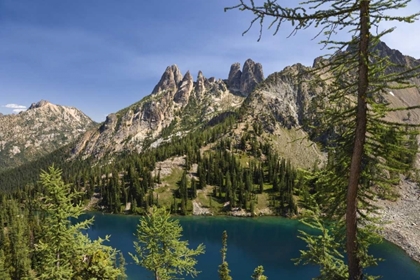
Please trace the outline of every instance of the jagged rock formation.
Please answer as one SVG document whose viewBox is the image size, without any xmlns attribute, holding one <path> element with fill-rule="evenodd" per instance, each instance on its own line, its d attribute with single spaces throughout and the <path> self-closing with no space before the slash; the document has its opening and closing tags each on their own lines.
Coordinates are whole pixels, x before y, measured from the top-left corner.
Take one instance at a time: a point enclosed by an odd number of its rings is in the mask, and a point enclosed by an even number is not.
<svg viewBox="0 0 420 280">
<path fill-rule="evenodd" d="M 187 104 L 194 85 L 193 84 L 193 79 L 189 71 L 187 71 L 187 72 L 183 78 L 179 86 L 179 88 L 174 97 L 174 102 L 179 104 L 180 102 L 181 106 L 185 106 Z"/>
<path fill-rule="evenodd" d="M 270 134 L 278 134 L 285 129 L 296 129 L 313 124 L 316 119 L 316 110 L 313 110 L 313 98 L 328 90 L 328 82 L 322 82 L 312 83 L 315 74 L 313 70 L 319 66 L 325 58 L 315 58 L 312 68 L 297 64 L 287 67 L 283 70 L 272 74 L 264 80 L 262 65 L 249 59 L 244 64 L 242 70 L 239 63 L 232 64 L 228 78 L 224 80 L 212 78 L 206 78 L 200 70 L 195 81 L 189 71 L 183 76 L 176 65 L 168 66 L 151 94 L 140 101 L 114 114 L 109 115 L 102 125 L 84 135 L 81 141 L 76 144 L 73 150 L 73 157 L 79 156 L 101 158 L 105 155 L 125 151 L 135 151 L 139 152 L 146 147 L 158 145 L 164 141 L 169 141 L 172 135 L 181 135 L 221 114 L 243 106 L 248 115 L 250 124 L 254 121 L 260 121 L 263 125 L 264 131 Z M 420 94 L 417 89 L 407 89 L 395 90 L 390 94 L 384 96 L 384 100 L 395 106 L 403 106 L 420 104 Z M 418 65 L 419 61 L 411 57 L 403 56 L 398 51 L 392 50 L 384 44 L 380 44 L 377 49 L 381 54 L 390 56 L 396 63 L 401 62 L 409 66 Z M 407 112 L 399 111 L 390 114 L 388 118 L 409 123 L 420 123 L 420 110 L 414 110 L 407 117 Z M 420 79 L 413 79 L 414 84 L 420 85 Z"/>
<path fill-rule="evenodd" d="M 167 67 L 160 80 L 151 94 L 140 101 L 114 114 L 109 114 L 104 123 L 94 130 L 87 132 L 75 146 L 73 150 L 73 157 L 80 155 L 85 158 L 92 156 L 96 158 L 101 158 L 107 154 L 133 150 L 139 152 L 150 144 L 154 146 L 169 139 L 169 135 L 182 134 L 200 125 L 221 113 L 231 111 L 239 107 L 247 95 L 257 84 L 263 80 L 262 66 L 250 60 L 246 60 L 242 73 L 239 79 L 239 89 L 232 89 L 225 80 L 205 77 L 201 71 L 198 72 L 196 82 L 188 70 L 183 76 L 178 67 L 174 65 Z"/>
<path fill-rule="evenodd" d="M 227 83 L 230 89 L 234 91 L 238 92 L 244 96 L 248 96 L 255 88 L 257 84 L 261 83 L 264 79 L 264 76 L 262 66 L 260 63 L 256 63 L 250 59 L 246 60 L 241 72 L 239 63 L 235 63 L 231 66 Z"/>
<path fill-rule="evenodd" d="M 264 123 L 265 127 L 268 132 L 272 133 L 276 130 L 276 126 L 282 126 L 288 128 L 301 126 L 306 116 L 308 106 L 312 98 L 324 89 L 311 87 L 305 80 L 310 78 L 308 73 L 311 68 L 296 63 L 295 65 L 287 67 L 282 71 L 271 74 L 249 98 L 249 102 L 250 114 Z"/>
<path fill-rule="evenodd" d="M 177 65 L 171 65 L 173 66 L 168 66 L 162 76 L 158 84 L 157 84 L 151 94 L 155 94 L 162 91 L 168 91 L 166 90 L 172 91 L 178 88 L 178 84 L 180 83 L 182 79 L 182 75 Z"/>
<path fill-rule="evenodd" d="M 50 103 L 47 101 L 43 100 L 37 103 L 33 103 L 28 110 L 18 114 L 2 116 L 0 120 L 0 171 L 17 166 L 51 152 L 74 141 L 88 129 L 93 125 L 93 121 L 83 113 L 76 108 L 56 105 Z"/>
</svg>

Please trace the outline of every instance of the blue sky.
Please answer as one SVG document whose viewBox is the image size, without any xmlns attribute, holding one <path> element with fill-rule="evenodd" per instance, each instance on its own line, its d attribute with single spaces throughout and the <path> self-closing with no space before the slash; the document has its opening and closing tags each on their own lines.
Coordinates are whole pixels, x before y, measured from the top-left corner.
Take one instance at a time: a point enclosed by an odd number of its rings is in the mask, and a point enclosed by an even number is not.
<svg viewBox="0 0 420 280">
<path fill-rule="evenodd" d="M 311 66 L 314 58 L 326 52 L 312 38 L 317 31 L 311 29 L 303 31 L 288 39 L 291 27 L 286 25 L 275 37 L 271 31 L 265 31 L 261 41 L 257 43 L 258 27 L 242 37 L 252 17 L 250 13 L 236 11 L 224 12 L 224 7 L 236 4 L 238 0 L 170 0 L 150 1 L 128 0 L 74 0 L 68 1 L 46 0 L 0 0 L 0 113 L 6 114 L 25 109 L 32 103 L 44 99 L 57 104 L 77 107 L 96 121 L 103 121 L 106 115 L 119 110 L 139 100 L 150 93 L 168 65 L 177 64 L 183 74 L 189 69 L 194 77 L 200 69 L 206 77 L 226 78 L 231 64 L 235 62 L 243 63 L 248 57 L 263 64 L 265 75 L 281 70 L 286 66 L 299 62 Z M 384 38 L 388 45 L 416 58 L 420 58 L 420 22 L 398 26 L 394 33 Z M 403 13 L 420 11 L 420 0 L 414 0 Z M 282 0 L 282 3 L 297 3 L 292 0 Z"/>
</svg>

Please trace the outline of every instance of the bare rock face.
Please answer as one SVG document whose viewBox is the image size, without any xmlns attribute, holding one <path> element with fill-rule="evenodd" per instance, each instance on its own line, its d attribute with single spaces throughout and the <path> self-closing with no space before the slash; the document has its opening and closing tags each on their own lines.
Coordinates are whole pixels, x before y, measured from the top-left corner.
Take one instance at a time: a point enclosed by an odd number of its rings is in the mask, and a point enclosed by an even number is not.
<svg viewBox="0 0 420 280">
<path fill-rule="evenodd" d="M 182 79 L 182 75 L 177 65 L 171 65 L 173 66 L 168 66 L 162 76 L 159 82 L 155 87 L 152 93 L 153 94 L 155 94 L 161 91 L 168 90 L 173 91 L 175 92 L 178 88 L 178 86 Z"/>
<path fill-rule="evenodd" d="M 311 69 L 300 64 L 296 64 L 285 68 L 280 72 L 273 73 L 266 79 L 259 90 L 253 92 L 249 97 L 251 106 L 254 110 L 253 114 L 265 124 L 267 131 L 272 132 L 275 130 L 275 126 L 279 124 L 284 127 L 289 128 L 296 127 L 302 125 L 302 121 L 307 110 L 307 106 L 312 98 L 320 89 L 309 88 L 307 83 L 296 79 L 297 76 L 303 76 Z"/>
<path fill-rule="evenodd" d="M 247 96 L 255 89 L 256 85 L 260 83 L 264 80 L 264 76 L 262 66 L 260 63 L 256 63 L 250 59 L 245 61 L 242 71 L 240 69 L 240 63 L 235 63 L 231 66 L 227 83 L 229 87 L 232 91 L 239 92 L 242 96 Z"/>
<path fill-rule="evenodd" d="M 241 83 L 240 88 L 241 92 L 245 94 L 246 96 L 253 91 L 258 83 L 262 82 L 264 78 L 263 75 L 262 69 L 262 65 L 258 63 L 256 63 L 250 59 L 248 59 L 245 63 L 243 69 L 241 77 Z"/>
<path fill-rule="evenodd" d="M 159 123 L 163 120 L 164 116 L 164 112 L 162 110 L 163 108 L 161 107 L 159 102 L 152 101 L 144 104 L 142 112 L 141 119 L 144 124 L 147 124 L 149 129 L 153 129 L 154 130 L 158 129 L 158 127 Z"/>
<path fill-rule="evenodd" d="M 189 97 L 194 85 L 193 79 L 189 71 L 187 71 L 187 72 L 182 80 L 181 84 L 180 84 L 179 88 L 174 97 L 174 102 L 179 103 L 182 105 L 186 105 L 188 101 Z"/>
<path fill-rule="evenodd" d="M 199 70 L 197 77 L 195 88 L 195 93 L 198 98 L 202 96 L 206 90 L 206 84 L 208 87 L 209 83 L 205 78 L 202 72 L 200 71 Z"/>
<path fill-rule="evenodd" d="M 231 65 L 231 66 L 228 78 L 228 85 L 231 90 L 236 91 L 240 91 L 241 83 L 241 77 L 242 73 L 240 69 L 240 63 L 235 63 Z"/>
<path fill-rule="evenodd" d="M 45 100 L 41 100 L 41 101 L 34 103 L 32 103 L 30 107 L 27 109 L 29 110 L 37 108 L 40 108 L 45 106 L 51 103 L 49 103 L 49 102 Z"/>
<path fill-rule="evenodd" d="M 110 130 L 114 130 L 115 127 L 117 123 L 117 118 L 116 114 L 112 113 L 107 116 L 105 121 L 102 125 L 100 129 L 102 130 L 100 131 Z"/>
</svg>

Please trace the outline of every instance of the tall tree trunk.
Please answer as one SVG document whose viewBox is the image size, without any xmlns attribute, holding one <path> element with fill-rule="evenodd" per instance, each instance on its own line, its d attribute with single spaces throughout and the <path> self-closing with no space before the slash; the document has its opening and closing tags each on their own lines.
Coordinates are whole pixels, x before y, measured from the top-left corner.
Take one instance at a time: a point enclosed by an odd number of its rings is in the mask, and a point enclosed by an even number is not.
<svg viewBox="0 0 420 280">
<path fill-rule="evenodd" d="M 367 108 L 366 97 L 369 83 L 368 78 L 368 66 L 369 60 L 368 56 L 369 40 L 369 12 L 370 0 L 362 0 L 360 3 L 360 38 L 358 52 L 359 50 L 358 85 L 358 89 L 355 136 L 351 161 L 347 195 L 346 228 L 346 243 L 349 273 L 349 280 L 362 280 L 362 271 L 360 263 L 360 259 L 357 254 L 358 250 L 357 233 L 357 200 L 358 188 L 361 171 L 361 166 L 366 136 L 367 116 Z"/>
</svg>

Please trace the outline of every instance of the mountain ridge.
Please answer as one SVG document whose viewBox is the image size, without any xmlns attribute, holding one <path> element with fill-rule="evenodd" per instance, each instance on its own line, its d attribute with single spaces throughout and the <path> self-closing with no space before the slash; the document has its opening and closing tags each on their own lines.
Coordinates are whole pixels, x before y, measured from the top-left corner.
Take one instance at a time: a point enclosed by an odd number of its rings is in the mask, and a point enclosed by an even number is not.
<svg viewBox="0 0 420 280">
<path fill-rule="evenodd" d="M 32 104 L 28 109 L 17 114 L 2 115 L 0 119 L 0 171 L 12 168 L 52 152 L 57 149 L 74 141 L 90 127 L 95 124 L 89 117 L 79 110 L 73 107 L 57 105 L 51 103 L 45 100 L 40 101 Z"/>
<path fill-rule="evenodd" d="M 81 154 L 83 159 L 92 156 L 99 159 L 110 153 L 117 153 L 125 151 L 135 151 L 140 152 L 149 144 L 156 141 L 162 133 L 175 133 L 196 128 L 202 123 L 208 121 L 218 114 L 239 108 L 246 97 L 264 77 L 261 64 L 248 59 L 244 65 L 242 71 L 236 72 L 236 76 L 230 79 L 215 79 L 214 77 L 206 78 L 200 70 L 195 81 L 188 70 L 183 76 L 178 67 L 173 65 L 167 67 L 150 95 L 135 103 L 115 113 L 108 115 L 103 123 L 95 129 L 86 133 L 73 149 L 73 159 Z M 238 88 L 229 89 L 229 83 L 237 84 Z M 236 62 L 230 69 L 240 66 Z"/>
</svg>

